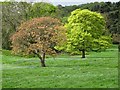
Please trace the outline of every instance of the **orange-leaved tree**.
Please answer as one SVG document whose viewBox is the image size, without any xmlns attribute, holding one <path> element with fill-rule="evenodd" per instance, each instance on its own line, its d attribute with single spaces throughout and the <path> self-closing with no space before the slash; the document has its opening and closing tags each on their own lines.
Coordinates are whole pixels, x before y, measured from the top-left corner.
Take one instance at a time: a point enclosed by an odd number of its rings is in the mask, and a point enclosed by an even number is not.
<svg viewBox="0 0 120 90">
<path fill-rule="evenodd" d="M 30 54 L 32 53 L 38 56 L 41 62 L 41 66 L 43 67 L 47 66 L 45 64 L 45 56 L 46 54 L 53 55 L 51 54 L 56 54 L 55 49 L 54 47 L 57 46 L 62 46 L 66 39 L 66 35 L 65 33 L 66 31 L 63 26 L 61 22 L 57 19 L 49 17 L 41 17 L 39 18 L 35 18 L 26 22 L 22 23 L 19 28 L 18 28 L 16 33 L 15 33 L 11 36 L 12 48 L 13 53 L 17 54 L 19 53 L 26 54 Z"/>
</svg>

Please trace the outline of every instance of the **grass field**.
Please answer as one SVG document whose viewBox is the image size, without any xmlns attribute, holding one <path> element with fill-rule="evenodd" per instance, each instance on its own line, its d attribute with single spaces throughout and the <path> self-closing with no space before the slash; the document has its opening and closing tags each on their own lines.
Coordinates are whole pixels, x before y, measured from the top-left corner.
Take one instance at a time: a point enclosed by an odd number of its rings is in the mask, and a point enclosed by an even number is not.
<svg viewBox="0 0 120 90">
<path fill-rule="evenodd" d="M 100 52 L 96 53 L 97 52 L 91 52 L 87 55 L 85 59 L 82 59 L 81 56 L 78 55 L 74 56 L 65 55 L 60 55 L 55 58 L 50 57 L 46 59 L 46 63 L 47 67 L 44 68 L 40 67 L 40 63 L 38 58 L 26 58 L 22 57 L 14 56 L 10 54 L 10 51 L 7 51 L 3 50 L 2 60 L 3 66 L 2 87 L 5 88 L 117 88 L 118 86 L 118 51 L 117 46 L 113 46 L 112 48 L 108 49 L 104 52 Z"/>
</svg>

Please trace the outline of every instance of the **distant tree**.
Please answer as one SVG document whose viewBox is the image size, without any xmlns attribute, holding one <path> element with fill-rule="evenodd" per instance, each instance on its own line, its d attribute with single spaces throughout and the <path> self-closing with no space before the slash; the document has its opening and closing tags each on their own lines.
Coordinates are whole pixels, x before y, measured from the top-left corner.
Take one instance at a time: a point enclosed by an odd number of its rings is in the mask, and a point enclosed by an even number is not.
<svg viewBox="0 0 120 90">
<path fill-rule="evenodd" d="M 77 52 L 82 51 L 82 58 L 85 58 L 85 51 L 89 50 L 93 50 L 93 51 L 95 50 L 97 50 L 95 51 L 100 50 L 98 51 L 103 50 L 109 47 L 110 46 L 111 38 L 109 34 L 107 32 L 105 24 L 105 19 L 104 21 L 103 15 L 102 17 L 99 13 L 88 11 L 90 10 L 82 10 L 78 9 L 74 11 L 73 11 L 68 19 L 68 23 L 65 25 L 67 29 L 67 37 L 68 39 L 67 40 L 66 49 L 68 52 L 79 51 Z"/>
<path fill-rule="evenodd" d="M 76 5 L 66 6 L 58 5 L 57 7 L 59 10 L 59 16 L 63 17 L 67 17 L 71 15 L 69 14 L 74 10 L 78 8 L 80 8 Z"/>
<path fill-rule="evenodd" d="M 30 14 L 29 12 L 30 16 L 30 18 L 34 18 L 38 17 L 47 16 L 55 17 L 57 11 L 57 7 L 56 7 L 53 5 L 49 3 L 41 2 L 37 3 L 34 3 L 30 10 Z"/>
<path fill-rule="evenodd" d="M 11 34 L 11 33 L 15 32 L 17 27 L 19 26 L 22 21 L 24 21 L 28 20 L 29 14 L 29 9 L 31 6 L 32 5 L 26 2 L 0 2 L 0 4 L 2 8 L 2 48 L 5 49 L 11 49 L 10 47 L 11 43 L 9 39 Z"/>
<path fill-rule="evenodd" d="M 45 67 L 45 56 L 46 54 L 53 55 L 51 54 L 56 54 L 54 47 L 57 46 L 61 46 L 64 42 L 66 38 L 65 31 L 65 30 L 61 23 L 58 19 L 56 19 L 49 17 L 43 17 L 39 18 L 35 18 L 26 22 L 22 24 L 21 25 L 17 30 L 17 32 L 11 36 L 12 45 L 12 49 L 13 53 L 17 54 L 21 53 L 26 54 L 32 54 L 30 53 L 37 55 L 39 58 L 41 62 L 41 66 L 44 67 Z"/>
<path fill-rule="evenodd" d="M 113 44 L 119 44 L 120 42 L 120 34 L 116 33 L 118 34 L 113 34 L 112 36 L 113 38 L 112 37 Z"/>
</svg>

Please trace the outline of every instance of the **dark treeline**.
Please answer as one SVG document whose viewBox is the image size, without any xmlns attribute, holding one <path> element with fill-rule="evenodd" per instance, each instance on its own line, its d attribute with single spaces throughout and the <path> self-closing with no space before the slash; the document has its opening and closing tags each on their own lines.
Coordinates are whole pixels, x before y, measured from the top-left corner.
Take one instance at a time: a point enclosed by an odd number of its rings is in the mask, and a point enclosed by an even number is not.
<svg viewBox="0 0 120 90">
<path fill-rule="evenodd" d="M 55 6 L 51 4 L 47 3 L 42 3 L 44 2 L 39 3 L 35 3 L 19 2 L 2 2 L 0 3 L 2 6 L 2 48 L 5 49 L 11 49 L 11 43 L 9 39 L 12 34 L 16 31 L 18 26 L 23 22 L 36 17 L 49 16 L 61 19 L 63 23 L 66 23 L 67 21 L 67 19 L 72 11 L 79 8 L 82 9 L 88 9 L 92 11 L 100 12 L 105 18 L 106 19 L 106 23 L 107 27 L 105 27 L 109 30 L 112 35 L 113 39 L 113 43 L 119 43 L 120 41 L 120 25 L 119 21 L 120 11 L 120 1 L 118 2 L 113 2 L 115 3 L 107 2 L 97 2 L 84 4 L 80 5 L 64 6 L 61 5 Z"/>
</svg>

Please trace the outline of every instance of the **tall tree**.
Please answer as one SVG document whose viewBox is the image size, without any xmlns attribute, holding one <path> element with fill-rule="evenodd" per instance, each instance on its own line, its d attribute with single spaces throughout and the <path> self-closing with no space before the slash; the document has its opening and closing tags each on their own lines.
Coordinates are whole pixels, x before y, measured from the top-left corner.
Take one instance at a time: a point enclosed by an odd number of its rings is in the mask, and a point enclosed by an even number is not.
<svg viewBox="0 0 120 90">
<path fill-rule="evenodd" d="M 73 11 L 68 19 L 68 23 L 66 24 L 67 32 L 67 37 L 68 39 L 67 40 L 66 49 L 68 52 L 79 51 L 77 52 L 82 51 L 82 58 L 85 58 L 85 51 L 90 50 L 102 50 L 108 48 L 110 45 L 111 38 L 108 34 L 105 26 L 105 21 L 103 17 L 103 15 L 102 17 L 99 13 L 88 11 L 90 10 L 82 10 L 78 9 L 74 11 Z"/>
<path fill-rule="evenodd" d="M 56 19 L 49 17 L 42 17 L 40 18 L 35 18 L 26 22 L 22 24 L 21 25 L 18 29 L 16 33 L 12 35 L 11 39 L 12 41 L 12 47 L 13 53 L 18 54 L 16 53 L 28 54 L 32 53 L 38 56 L 41 62 L 41 66 L 44 67 L 45 67 L 45 55 L 48 54 L 54 54 L 56 53 L 54 47 L 56 46 L 60 46 L 64 43 L 65 39 L 65 30 L 61 23 L 58 19 Z"/>
<path fill-rule="evenodd" d="M 11 45 L 9 38 L 10 38 L 11 33 L 15 32 L 17 27 L 19 26 L 22 21 L 24 21 L 28 20 L 28 15 L 30 14 L 28 14 L 30 6 L 31 6 L 31 4 L 24 2 L 2 2 L 0 3 L 2 6 L 2 42 L 3 40 L 2 44 L 2 48 L 6 49 L 10 49 L 10 45 Z"/>
</svg>

